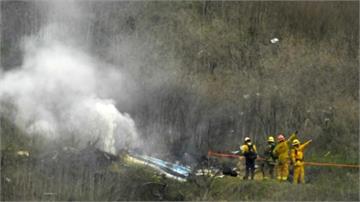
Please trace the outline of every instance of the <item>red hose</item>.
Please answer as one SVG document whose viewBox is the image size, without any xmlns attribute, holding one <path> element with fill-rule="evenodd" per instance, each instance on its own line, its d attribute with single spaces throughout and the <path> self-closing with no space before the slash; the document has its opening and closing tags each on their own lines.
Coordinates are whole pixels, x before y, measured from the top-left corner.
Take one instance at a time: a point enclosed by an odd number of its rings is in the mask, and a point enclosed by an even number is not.
<svg viewBox="0 0 360 202">
<path fill-rule="evenodd" d="M 337 167 L 354 168 L 360 168 L 360 165 L 352 164 L 347 164 L 329 163 L 311 162 L 305 162 L 304 161 L 305 165 L 312 166 L 320 166 Z M 233 158 L 244 159 L 244 157 L 240 155 L 234 154 L 228 154 L 224 153 L 214 152 L 210 150 L 208 152 L 208 156 L 229 158 Z M 262 161 L 266 159 L 259 157 L 256 160 Z"/>
</svg>

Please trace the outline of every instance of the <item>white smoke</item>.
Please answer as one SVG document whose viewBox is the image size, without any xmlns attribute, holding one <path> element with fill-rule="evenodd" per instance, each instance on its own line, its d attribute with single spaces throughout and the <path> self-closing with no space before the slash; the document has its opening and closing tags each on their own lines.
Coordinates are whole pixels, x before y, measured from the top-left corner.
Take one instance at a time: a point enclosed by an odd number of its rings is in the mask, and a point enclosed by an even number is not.
<svg viewBox="0 0 360 202">
<path fill-rule="evenodd" d="M 111 93 L 113 88 L 120 88 L 126 80 L 120 72 L 102 62 L 96 61 L 83 51 L 56 37 L 54 31 L 60 27 L 51 22 L 51 26 L 47 26 L 37 34 L 24 38 L 24 53 L 23 64 L 18 68 L 14 70 L 0 73 L 0 101 L 10 99 L 16 107 L 15 123 L 30 134 L 40 134 L 50 139 L 75 137 L 83 143 L 99 139 L 98 146 L 108 152 L 115 153 L 117 149 L 134 146 L 138 138 L 134 122 L 128 114 L 120 113 L 116 108 Z"/>
</svg>

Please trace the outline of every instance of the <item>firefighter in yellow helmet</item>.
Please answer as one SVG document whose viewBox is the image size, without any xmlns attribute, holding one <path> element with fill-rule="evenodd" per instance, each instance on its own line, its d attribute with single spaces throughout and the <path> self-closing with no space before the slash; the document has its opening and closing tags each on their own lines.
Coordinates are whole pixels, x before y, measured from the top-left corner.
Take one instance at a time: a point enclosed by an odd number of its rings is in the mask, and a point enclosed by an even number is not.
<svg viewBox="0 0 360 202">
<path fill-rule="evenodd" d="M 276 157 L 273 153 L 273 151 L 275 147 L 275 140 L 273 136 L 269 136 L 267 140 L 267 145 L 263 154 L 264 160 L 261 165 L 262 175 L 263 173 L 263 179 L 267 179 L 268 178 L 265 173 L 268 172 L 271 179 L 275 178 L 274 177 L 274 169 L 276 162 Z"/>
<path fill-rule="evenodd" d="M 252 144 L 251 140 L 249 137 L 245 137 L 244 142 L 244 143 L 240 148 L 241 151 L 245 158 L 246 164 L 245 171 L 245 175 L 243 179 L 247 180 L 250 173 L 250 176 L 253 181 L 255 174 L 255 161 L 257 157 L 257 153 L 256 146 Z"/>
<path fill-rule="evenodd" d="M 312 141 L 311 139 L 303 144 L 300 144 L 300 142 L 298 139 L 294 139 L 292 143 L 293 149 L 291 149 L 291 159 L 294 166 L 294 170 L 293 183 L 296 184 L 300 182 L 300 183 L 304 183 L 304 150 Z"/>
<path fill-rule="evenodd" d="M 289 145 L 292 141 L 292 140 L 296 138 L 296 136 L 297 132 L 295 132 L 286 140 L 283 134 L 280 133 L 277 137 L 277 140 L 278 142 L 273 151 L 273 154 L 278 158 L 277 165 L 277 179 L 281 181 L 285 181 L 288 179 L 289 171 L 289 159 L 290 161 L 289 154 Z"/>
</svg>

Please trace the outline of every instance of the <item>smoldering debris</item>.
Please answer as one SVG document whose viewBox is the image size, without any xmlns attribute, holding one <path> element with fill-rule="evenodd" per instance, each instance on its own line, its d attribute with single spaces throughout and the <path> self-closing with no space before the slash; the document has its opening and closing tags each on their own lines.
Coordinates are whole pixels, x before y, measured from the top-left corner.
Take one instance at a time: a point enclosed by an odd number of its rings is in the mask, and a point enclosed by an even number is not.
<svg viewBox="0 0 360 202">
<path fill-rule="evenodd" d="M 93 145 L 89 145 L 83 149 L 79 149 L 68 147 L 64 147 L 58 150 L 53 151 L 40 155 L 37 161 L 39 165 L 45 173 L 51 171 L 52 169 L 65 168 L 69 168 L 69 172 L 82 170 L 87 172 L 94 173 L 101 172 L 108 168 L 113 162 L 119 161 L 119 157 L 110 153 L 101 150 Z"/>
</svg>

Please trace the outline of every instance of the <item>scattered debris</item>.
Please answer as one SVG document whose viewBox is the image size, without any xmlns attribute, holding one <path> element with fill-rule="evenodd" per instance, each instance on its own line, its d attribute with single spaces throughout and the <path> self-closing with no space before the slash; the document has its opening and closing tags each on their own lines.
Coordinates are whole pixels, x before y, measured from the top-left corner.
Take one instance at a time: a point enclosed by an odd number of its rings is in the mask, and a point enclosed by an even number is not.
<svg viewBox="0 0 360 202">
<path fill-rule="evenodd" d="M 223 175 L 231 176 L 233 177 L 237 177 L 238 175 L 237 171 L 236 173 L 236 168 L 231 168 L 227 166 L 224 166 L 222 172 Z"/>
<path fill-rule="evenodd" d="M 5 177 L 5 181 L 9 183 L 11 182 L 11 179 L 7 177 Z"/>
<path fill-rule="evenodd" d="M 29 157 L 29 151 L 23 150 L 19 150 L 19 152 L 18 150 L 16 154 L 19 156 L 24 156 Z"/>
<path fill-rule="evenodd" d="M 216 175 L 217 172 L 218 174 L 219 170 L 219 169 L 212 168 L 210 169 L 198 169 L 195 174 L 197 176 L 207 176 L 212 177 Z"/>
<path fill-rule="evenodd" d="M 58 155 L 58 152 L 55 152 L 55 153 L 51 159 L 54 160 L 56 160 Z"/>
<path fill-rule="evenodd" d="M 65 147 L 67 146 L 63 147 L 63 151 L 69 151 L 74 152 L 74 153 L 78 151 L 78 150 L 72 147 Z"/>
<path fill-rule="evenodd" d="M 271 41 L 270 42 L 274 44 L 280 41 L 279 40 L 278 38 L 273 38 L 269 40 Z"/>
</svg>

